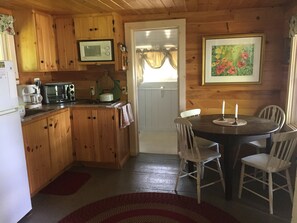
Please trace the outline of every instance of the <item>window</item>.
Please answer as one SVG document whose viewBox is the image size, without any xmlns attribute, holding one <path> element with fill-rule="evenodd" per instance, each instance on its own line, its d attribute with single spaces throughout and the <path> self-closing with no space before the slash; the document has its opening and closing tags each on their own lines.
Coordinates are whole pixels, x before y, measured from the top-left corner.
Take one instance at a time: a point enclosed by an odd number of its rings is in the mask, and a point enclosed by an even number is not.
<svg viewBox="0 0 297 223">
<path fill-rule="evenodd" d="M 289 70 L 288 87 L 287 107 L 287 115 L 286 113 L 287 119 L 287 124 L 290 124 L 296 127 L 297 127 L 297 105 L 296 101 L 297 95 L 297 33 L 292 39 L 291 59 L 289 60 L 291 61 Z"/>
<path fill-rule="evenodd" d="M 153 68 L 147 64 L 146 60 L 144 66 L 143 79 L 143 83 L 156 82 L 177 82 L 178 75 L 177 74 L 177 70 L 173 68 L 171 64 L 170 63 L 168 58 L 166 58 L 164 64 L 158 69 Z"/>
<path fill-rule="evenodd" d="M 15 50 L 14 36 L 4 33 L 0 33 L 0 60 L 12 60 L 14 64 L 14 68 L 16 76 L 17 82 L 18 83 L 19 76 L 18 73 L 17 62 Z"/>
</svg>

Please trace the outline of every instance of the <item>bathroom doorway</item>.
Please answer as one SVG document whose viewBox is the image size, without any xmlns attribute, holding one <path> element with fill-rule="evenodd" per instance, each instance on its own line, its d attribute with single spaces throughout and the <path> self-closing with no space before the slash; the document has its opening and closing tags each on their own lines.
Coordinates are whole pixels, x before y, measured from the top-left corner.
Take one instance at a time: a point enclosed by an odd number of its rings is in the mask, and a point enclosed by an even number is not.
<svg viewBox="0 0 297 223">
<path fill-rule="evenodd" d="M 128 100 L 131 102 L 136 121 L 130 127 L 130 135 L 131 155 L 135 155 L 139 152 L 144 152 L 168 154 L 176 154 L 177 149 L 175 127 L 173 121 L 180 111 L 185 109 L 185 19 L 178 19 L 176 20 L 168 20 L 144 22 L 130 23 L 125 23 L 125 31 L 126 43 L 129 55 L 129 67 L 127 74 Z M 159 74 L 153 74 L 147 77 L 146 72 L 152 73 L 151 69 L 157 70 L 152 64 L 154 60 L 144 61 L 148 64 L 143 64 L 143 74 L 141 82 L 138 76 L 139 62 L 140 55 L 136 50 L 159 50 L 162 48 L 168 50 L 176 50 L 176 70 L 175 74 L 165 71 L 161 72 L 166 80 L 151 80 L 152 76 L 159 76 Z M 169 58 L 165 58 L 163 62 L 164 67 L 170 67 L 174 70 Z M 168 39 L 172 38 L 175 36 L 176 40 L 174 45 Z M 145 150 L 146 145 L 151 150 Z M 149 42 L 143 42 L 146 38 Z M 168 146 L 169 151 L 164 148 Z M 173 102 L 171 106 L 165 104 L 169 104 Z M 167 134 L 171 132 L 171 137 Z M 160 151 L 157 146 L 162 149 Z M 170 38 L 166 37 L 172 35 Z M 154 97 L 157 101 L 153 100 Z"/>
</svg>

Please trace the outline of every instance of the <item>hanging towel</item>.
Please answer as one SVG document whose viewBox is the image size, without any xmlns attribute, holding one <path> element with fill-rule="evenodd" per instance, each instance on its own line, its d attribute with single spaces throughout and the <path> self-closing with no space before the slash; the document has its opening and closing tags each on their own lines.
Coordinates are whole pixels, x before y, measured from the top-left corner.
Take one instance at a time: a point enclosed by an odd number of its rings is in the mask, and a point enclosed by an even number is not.
<svg viewBox="0 0 297 223">
<path fill-rule="evenodd" d="M 119 108 L 120 110 L 120 128 L 124 128 L 128 126 L 133 122 L 134 122 L 134 116 L 133 118 L 132 108 L 130 103 L 128 103 L 124 105 Z"/>
</svg>

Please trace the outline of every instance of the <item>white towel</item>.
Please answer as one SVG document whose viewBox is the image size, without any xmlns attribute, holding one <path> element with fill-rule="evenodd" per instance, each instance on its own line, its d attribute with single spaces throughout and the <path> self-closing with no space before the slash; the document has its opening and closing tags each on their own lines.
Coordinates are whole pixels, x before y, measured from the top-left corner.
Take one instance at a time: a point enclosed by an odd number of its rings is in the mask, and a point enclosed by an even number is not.
<svg viewBox="0 0 297 223">
<path fill-rule="evenodd" d="M 120 128 L 124 128 L 128 126 L 133 122 L 134 122 L 134 117 L 132 112 L 132 108 L 130 103 L 126 103 L 128 104 L 122 106 L 118 109 L 120 109 Z"/>
</svg>

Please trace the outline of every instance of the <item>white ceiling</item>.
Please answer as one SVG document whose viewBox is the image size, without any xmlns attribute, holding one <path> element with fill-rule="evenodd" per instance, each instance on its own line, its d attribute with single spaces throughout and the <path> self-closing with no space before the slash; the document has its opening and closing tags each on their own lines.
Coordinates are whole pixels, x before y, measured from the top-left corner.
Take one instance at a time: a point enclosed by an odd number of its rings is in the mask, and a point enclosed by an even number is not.
<svg viewBox="0 0 297 223">
<path fill-rule="evenodd" d="M 178 47 L 178 42 L 177 29 L 159 29 L 157 30 L 135 31 L 136 48 L 138 48 L 145 49 L 143 48 L 152 49 L 169 48 L 174 47 Z"/>
</svg>

